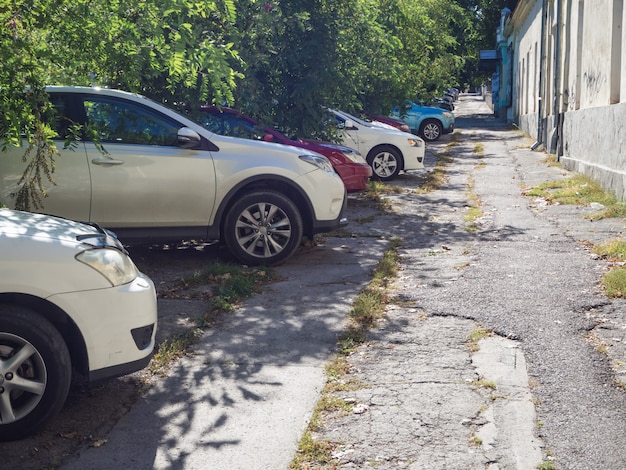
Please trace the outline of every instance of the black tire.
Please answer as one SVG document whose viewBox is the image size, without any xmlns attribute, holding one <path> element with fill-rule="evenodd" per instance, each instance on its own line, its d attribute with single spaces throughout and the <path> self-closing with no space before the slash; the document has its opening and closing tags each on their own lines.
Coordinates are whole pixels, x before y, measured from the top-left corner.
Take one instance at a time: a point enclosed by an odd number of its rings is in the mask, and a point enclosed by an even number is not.
<svg viewBox="0 0 626 470">
<path fill-rule="evenodd" d="M 419 131 L 419 135 L 426 141 L 430 142 L 435 141 L 440 138 L 443 133 L 443 127 L 440 121 L 433 119 L 426 119 L 421 125 Z"/>
<path fill-rule="evenodd" d="M 244 264 L 253 265 L 277 265 L 286 261 L 297 250 L 303 235 L 303 226 L 302 217 L 297 207 L 292 201 L 282 194 L 274 191 L 259 191 L 246 195 L 235 202 L 226 215 L 224 226 L 224 240 L 232 255 Z"/>
<path fill-rule="evenodd" d="M 373 173 L 372 177 L 377 180 L 384 181 L 393 180 L 404 167 L 402 156 L 398 150 L 390 146 L 379 146 L 371 150 L 367 156 L 367 162 L 372 168 Z"/>
<path fill-rule="evenodd" d="M 70 387 L 72 371 L 70 355 L 63 339 L 55 327 L 43 317 L 25 308 L 13 306 L 0 306 L 0 441 L 16 440 L 33 433 L 58 412 L 64 404 Z"/>
</svg>

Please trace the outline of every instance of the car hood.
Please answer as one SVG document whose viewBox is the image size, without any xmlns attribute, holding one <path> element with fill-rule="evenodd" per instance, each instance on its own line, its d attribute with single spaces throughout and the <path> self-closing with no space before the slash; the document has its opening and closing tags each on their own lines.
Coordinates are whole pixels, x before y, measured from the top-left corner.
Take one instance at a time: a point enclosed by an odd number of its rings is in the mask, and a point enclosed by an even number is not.
<svg viewBox="0 0 626 470">
<path fill-rule="evenodd" d="M 299 138 L 293 142 L 295 142 L 298 144 L 307 144 L 307 148 L 314 149 L 315 147 L 323 149 L 325 148 L 343 152 L 350 153 L 354 152 L 354 150 L 348 147 L 338 144 L 330 142 L 324 141 L 320 141 L 312 139 L 303 139 Z"/>
<path fill-rule="evenodd" d="M 5 209 L 0 209 L 0 237 L 15 238 L 22 238 L 27 237 L 40 240 L 44 239 L 76 244 L 86 244 L 94 246 L 111 246 L 122 249 L 122 245 L 112 232 L 104 230 L 95 224 L 88 224 L 46 215 Z"/>
</svg>

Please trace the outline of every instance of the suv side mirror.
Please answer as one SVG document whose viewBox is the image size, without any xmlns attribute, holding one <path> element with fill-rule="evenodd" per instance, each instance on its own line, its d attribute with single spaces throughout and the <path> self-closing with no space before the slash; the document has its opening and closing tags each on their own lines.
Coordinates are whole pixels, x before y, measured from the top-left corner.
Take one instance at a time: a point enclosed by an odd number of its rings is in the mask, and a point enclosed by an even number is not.
<svg viewBox="0 0 626 470">
<path fill-rule="evenodd" d="M 181 148 L 190 149 L 195 149 L 200 148 L 201 144 L 201 138 L 199 134 L 193 130 L 187 127 L 184 127 L 178 130 L 177 137 L 178 144 Z"/>
<path fill-rule="evenodd" d="M 355 130 L 356 128 L 356 126 L 354 122 L 350 120 L 346 120 L 344 123 L 344 129 L 347 130 Z"/>
</svg>

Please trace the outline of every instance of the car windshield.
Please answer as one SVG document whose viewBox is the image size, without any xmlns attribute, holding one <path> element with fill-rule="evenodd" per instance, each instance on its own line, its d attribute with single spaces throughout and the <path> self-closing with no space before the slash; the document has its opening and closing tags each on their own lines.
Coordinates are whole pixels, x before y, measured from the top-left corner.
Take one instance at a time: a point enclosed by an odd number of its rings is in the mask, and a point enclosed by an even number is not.
<svg viewBox="0 0 626 470">
<path fill-rule="evenodd" d="M 356 123 L 369 127 L 374 127 L 372 123 L 368 122 L 365 121 L 346 112 L 342 111 L 336 111 L 340 116 L 346 120 L 351 120 Z"/>
</svg>

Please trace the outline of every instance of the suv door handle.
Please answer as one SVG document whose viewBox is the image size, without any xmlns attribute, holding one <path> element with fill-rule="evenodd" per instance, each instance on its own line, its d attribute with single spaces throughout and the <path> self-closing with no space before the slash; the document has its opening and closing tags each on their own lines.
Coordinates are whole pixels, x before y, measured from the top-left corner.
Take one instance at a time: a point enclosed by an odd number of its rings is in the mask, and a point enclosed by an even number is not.
<svg viewBox="0 0 626 470">
<path fill-rule="evenodd" d="M 97 157 L 91 160 L 94 165 L 107 166 L 120 165 L 124 163 L 124 161 L 122 160 L 115 159 L 103 157 Z"/>
</svg>

